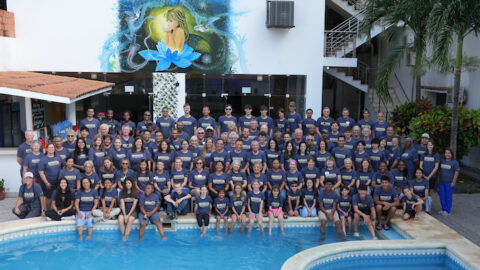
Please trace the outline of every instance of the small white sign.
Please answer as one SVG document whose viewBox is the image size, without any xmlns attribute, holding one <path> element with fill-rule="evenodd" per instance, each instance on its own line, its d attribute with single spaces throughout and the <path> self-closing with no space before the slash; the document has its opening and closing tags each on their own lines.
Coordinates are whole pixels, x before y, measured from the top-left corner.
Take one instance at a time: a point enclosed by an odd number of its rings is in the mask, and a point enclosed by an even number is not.
<svg viewBox="0 0 480 270">
<path fill-rule="evenodd" d="M 242 93 L 245 94 L 251 94 L 251 87 L 242 87 Z"/>
<path fill-rule="evenodd" d="M 125 92 L 128 93 L 133 93 L 134 91 L 134 86 L 125 86 Z"/>
</svg>

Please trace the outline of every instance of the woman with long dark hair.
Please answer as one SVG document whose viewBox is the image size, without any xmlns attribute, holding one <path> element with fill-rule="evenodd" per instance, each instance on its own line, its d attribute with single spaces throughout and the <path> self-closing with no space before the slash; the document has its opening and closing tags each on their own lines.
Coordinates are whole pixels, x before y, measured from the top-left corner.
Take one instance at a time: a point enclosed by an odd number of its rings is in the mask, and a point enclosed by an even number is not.
<svg viewBox="0 0 480 270">
<path fill-rule="evenodd" d="M 70 188 L 68 180 L 62 177 L 59 181 L 57 188 L 53 191 L 52 196 L 52 201 L 51 210 L 46 211 L 45 215 L 49 218 L 53 220 L 58 221 L 62 220 L 62 218 L 69 217 L 75 215 L 75 210 L 73 209 L 74 201 L 74 194 Z"/>
</svg>

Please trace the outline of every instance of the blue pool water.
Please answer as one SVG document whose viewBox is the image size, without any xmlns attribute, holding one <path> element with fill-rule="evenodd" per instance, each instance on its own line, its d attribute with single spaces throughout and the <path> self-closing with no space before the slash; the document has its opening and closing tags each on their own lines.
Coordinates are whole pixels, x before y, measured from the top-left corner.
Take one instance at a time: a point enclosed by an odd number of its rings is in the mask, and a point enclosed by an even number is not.
<svg viewBox="0 0 480 270">
<path fill-rule="evenodd" d="M 176 232 L 166 232 L 167 240 L 163 241 L 155 230 L 146 230 L 143 242 L 137 243 L 138 231 L 133 231 L 127 242 L 122 242 L 120 233 L 116 231 L 94 231 L 92 240 L 79 242 L 75 232 L 69 232 L 27 237 L 0 243 L 0 269 L 40 269 L 44 270 L 65 269 L 194 269 L 266 269 L 270 270 L 279 269 L 288 258 L 299 252 L 309 248 L 339 241 L 334 227 L 327 227 L 326 241 L 319 243 L 320 235 L 319 228 L 286 228 L 286 236 L 281 236 L 277 228 L 271 236 L 263 235 L 255 229 L 250 236 L 238 234 L 238 229 L 232 237 L 226 236 L 216 236 L 214 230 L 208 230 L 206 238 L 200 238 L 199 230 L 180 230 Z M 370 239 L 365 227 L 360 227 L 360 233 L 366 239 Z M 392 237 L 401 238 L 399 234 L 395 235 L 391 232 Z M 356 241 L 351 236 L 346 241 Z"/>
<path fill-rule="evenodd" d="M 334 260 L 320 264 L 310 270 L 322 270 L 326 269 L 331 270 L 353 269 L 358 270 L 382 270 L 386 269 L 393 270 L 461 270 L 467 269 L 466 267 L 453 259 L 452 257 L 448 256 L 443 252 L 439 253 L 425 254 L 401 254 L 378 256 L 365 256 L 351 257 Z"/>
</svg>

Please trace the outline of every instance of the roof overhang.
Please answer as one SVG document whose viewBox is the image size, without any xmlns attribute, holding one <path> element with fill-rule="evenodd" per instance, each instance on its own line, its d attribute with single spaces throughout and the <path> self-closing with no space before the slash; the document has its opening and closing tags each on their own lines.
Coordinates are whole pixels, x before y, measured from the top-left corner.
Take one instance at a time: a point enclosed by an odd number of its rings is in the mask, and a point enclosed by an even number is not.
<svg viewBox="0 0 480 270">
<path fill-rule="evenodd" d="M 3 94 L 15 96 L 19 96 L 29 98 L 61 103 L 68 104 L 99 94 L 109 91 L 113 88 L 112 87 L 108 87 L 97 90 L 86 94 L 76 98 L 71 98 L 54 95 L 35 92 L 24 90 L 4 87 L 0 87 L 0 94 Z"/>
</svg>

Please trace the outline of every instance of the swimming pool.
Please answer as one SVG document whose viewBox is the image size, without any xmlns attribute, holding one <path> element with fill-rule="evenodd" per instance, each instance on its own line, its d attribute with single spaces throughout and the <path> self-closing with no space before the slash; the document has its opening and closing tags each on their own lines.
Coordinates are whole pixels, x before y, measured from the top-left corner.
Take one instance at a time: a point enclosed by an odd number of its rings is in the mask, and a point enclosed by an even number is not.
<svg viewBox="0 0 480 270">
<path fill-rule="evenodd" d="M 0 269 L 153 269 L 217 269 L 280 269 L 285 260 L 299 252 L 320 245 L 339 242 L 334 227 L 327 227 L 326 241 L 319 243 L 320 236 L 319 227 L 286 227 L 286 236 L 281 236 L 278 229 L 274 229 L 273 236 L 263 235 L 255 229 L 249 237 L 246 233 L 239 235 L 237 230 L 233 236 L 216 236 L 214 229 L 209 230 L 206 238 L 200 238 L 198 230 L 184 229 L 166 233 L 167 240 L 163 241 L 155 230 L 147 230 L 143 242 L 138 244 L 138 231 L 133 231 L 128 242 L 122 242 L 120 233 L 116 231 L 94 231 L 92 241 L 78 242 L 76 233 L 71 231 L 29 236 L 0 242 Z M 371 238 L 363 225 L 358 232 L 366 239 Z M 404 238 L 398 233 L 390 230 L 391 237 L 398 239 Z M 355 238 L 349 237 L 347 241 L 357 242 Z"/>
</svg>

